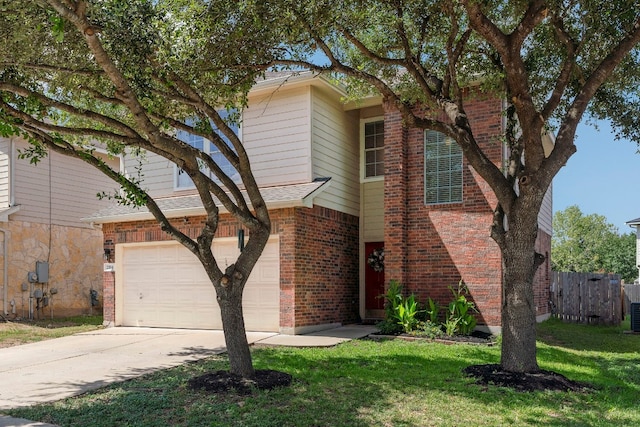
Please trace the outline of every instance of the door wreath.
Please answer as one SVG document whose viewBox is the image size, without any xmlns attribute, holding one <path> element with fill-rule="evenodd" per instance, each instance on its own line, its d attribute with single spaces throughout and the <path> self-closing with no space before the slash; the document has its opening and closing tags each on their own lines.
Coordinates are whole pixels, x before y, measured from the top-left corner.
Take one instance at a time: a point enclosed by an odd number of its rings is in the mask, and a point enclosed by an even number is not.
<svg viewBox="0 0 640 427">
<path fill-rule="evenodd" d="M 384 259 L 385 255 L 384 252 L 384 248 L 375 249 L 368 257 L 367 260 L 368 265 L 376 272 L 382 272 L 384 269 Z"/>
</svg>

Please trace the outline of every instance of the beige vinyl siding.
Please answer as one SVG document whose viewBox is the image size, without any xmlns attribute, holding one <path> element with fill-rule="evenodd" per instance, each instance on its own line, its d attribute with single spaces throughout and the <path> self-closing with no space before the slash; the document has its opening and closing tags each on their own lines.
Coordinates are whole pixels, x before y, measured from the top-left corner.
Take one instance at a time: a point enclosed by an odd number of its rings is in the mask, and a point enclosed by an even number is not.
<svg viewBox="0 0 640 427">
<path fill-rule="evenodd" d="M 314 87 L 312 99 L 313 110 L 312 115 L 312 140 L 313 178 L 331 177 L 330 186 L 315 199 L 315 204 L 357 216 L 360 210 L 359 177 L 359 141 L 358 137 L 359 119 L 357 112 L 344 112 L 338 98 L 332 98 Z"/>
<path fill-rule="evenodd" d="M 260 186 L 268 186 L 307 182 L 311 180 L 312 175 L 311 170 L 310 125 L 311 107 L 310 92 L 311 88 L 307 87 L 279 90 L 265 94 L 256 95 L 249 100 L 249 105 L 243 112 L 242 140 L 251 161 L 253 173 Z"/>
<path fill-rule="evenodd" d="M 550 186 L 546 193 L 544 197 L 538 217 L 538 223 L 540 229 L 550 235 L 553 235 L 552 228 L 552 219 L 553 215 L 552 204 L 552 186 Z"/>
<path fill-rule="evenodd" d="M 170 195 L 174 192 L 174 163 L 163 157 L 150 152 L 146 152 L 140 159 L 131 155 L 124 156 L 124 168 L 128 176 L 134 178 L 138 178 L 138 168 L 141 164 L 142 174 L 142 187 L 153 197 L 160 197 Z"/>
<path fill-rule="evenodd" d="M 99 200 L 96 195 L 100 191 L 113 192 L 117 188 L 116 184 L 95 168 L 79 160 L 51 152 L 48 157 L 44 158 L 36 165 L 30 164 L 28 159 L 15 159 L 15 203 L 20 205 L 20 211 L 11 216 L 11 220 L 41 223 L 50 223 L 63 226 L 88 227 L 92 226 L 80 220 L 113 202 L 106 200 Z M 109 159 L 105 156 L 104 160 L 110 162 L 114 168 L 119 169 L 119 159 Z M 25 142 L 19 145 L 25 147 Z"/>
<path fill-rule="evenodd" d="M 384 180 L 377 181 L 366 182 L 361 185 L 362 191 L 362 209 L 361 216 L 362 238 L 364 242 L 384 241 Z"/>
<path fill-rule="evenodd" d="M 4 209 L 10 206 L 10 168 L 11 146 L 11 141 L 7 138 L 0 138 L 0 209 Z"/>
<path fill-rule="evenodd" d="M 360 119 L 365 119 L 379 117 L 383 117 L 384 115 L 384 110 L 382 106 L 373 106 L 375 107 L 370 107 L 364 108 L 360 110 Z"/>
<path fill-rule="evenodd" d="M 250 159 L 254 175 L 259 185 L 264 187 L 285 184 L 307 182 L 311 181 L 310 128 L 310 87 L 302 87 L 290 90 L 275 90 L 267 95 L 263 94 L 250 99 L 249 106 L 242 113 L 241 137 Z M 153 198 L 173 195 L 177 191 L 181 193 L 194 191 L 192 189 L 175 189 L 175 165 L 167 159 L 147 151 L 142 159 L 143 186 Z M 129 175 L 135 176 L 140 159 L 128 155 L 125 159 L 125 169 Z"/>
</svg>

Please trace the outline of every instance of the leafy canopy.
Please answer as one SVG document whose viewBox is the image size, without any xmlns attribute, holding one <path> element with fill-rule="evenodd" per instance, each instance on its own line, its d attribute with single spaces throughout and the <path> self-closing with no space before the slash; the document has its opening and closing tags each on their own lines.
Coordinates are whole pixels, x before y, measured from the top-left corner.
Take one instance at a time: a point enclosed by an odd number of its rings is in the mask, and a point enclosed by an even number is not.
<svg viewBox="0 0 640 427">
<path fill-rule="evenodd" d="M 574 205 L 554 214 L 553 223 L 552 250 L 551 257 L 553 269 L 557 271 L 611 273 L 619 274 L 628 284 L 638 278 L 638 270 L 635 265 L 636 256 L 635 252 L 636 238 L 633 233 L 620 234 L 615 226 L 607 222 L 604 216 L 596 214 L 584 215 L 578 207 Z"/>
</svg>

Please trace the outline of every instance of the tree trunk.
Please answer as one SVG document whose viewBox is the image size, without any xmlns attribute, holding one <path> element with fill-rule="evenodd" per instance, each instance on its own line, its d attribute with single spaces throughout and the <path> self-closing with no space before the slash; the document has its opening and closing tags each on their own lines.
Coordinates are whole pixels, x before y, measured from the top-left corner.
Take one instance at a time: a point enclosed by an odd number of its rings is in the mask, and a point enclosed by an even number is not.
<svg viewBox="0 0 640 427">
<path fill-rule="evenodd" d="M 533 282 L 536 269 L 536 258 L 535 245 L 537 234 L 537 215 L 530 213 L 538 211 L 528 211 L 513 216 L 518 221 L 511 221 L 502 249 L 504 266 L 503 283 L 503 297 L 501 314 L 502 328 L 501 367 L 505 370 L 513 372 L 534 372 L 539 370 L 536 357 L 536 309 L 534 299 Z"/>
<path fill-rule="evenodd" d="M 251 354 L 246 334 L 242 308 L 242 292 L 234 291 L 230 291 L 223 297 L 218 296 L 218 300 L 221 311 L 222 322 L 225 339 L 230 365 L 230 372 L 236 374 L 240 375 L 245 378 L 252 378 L 255 372 L 253 367 Z"/>
</svg>

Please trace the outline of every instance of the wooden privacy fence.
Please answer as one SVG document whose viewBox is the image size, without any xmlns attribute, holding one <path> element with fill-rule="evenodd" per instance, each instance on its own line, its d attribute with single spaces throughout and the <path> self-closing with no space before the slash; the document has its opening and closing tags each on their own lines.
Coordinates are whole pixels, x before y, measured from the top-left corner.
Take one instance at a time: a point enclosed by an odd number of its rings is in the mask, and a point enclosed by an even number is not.
<svg viewBox="0 0 640 427">
<path fill-rule="evenodd" d="M 631 311 L 630 310 L 632 302 L 640 302 L 640 284 L 623 284 L 624 298 L 623 300 L 624 304 L 624 315 L 630 315 Z"/>
<path fill-rule="evenodd" d="M 556 317 L 569 322 L 614 325 L 620 325 L 622 318 L 622 299 L 620 279 L 619 275 L 607 274 L 560 272 L 552 272 L 551 293 L 552 314 Z"/>
</svg>

